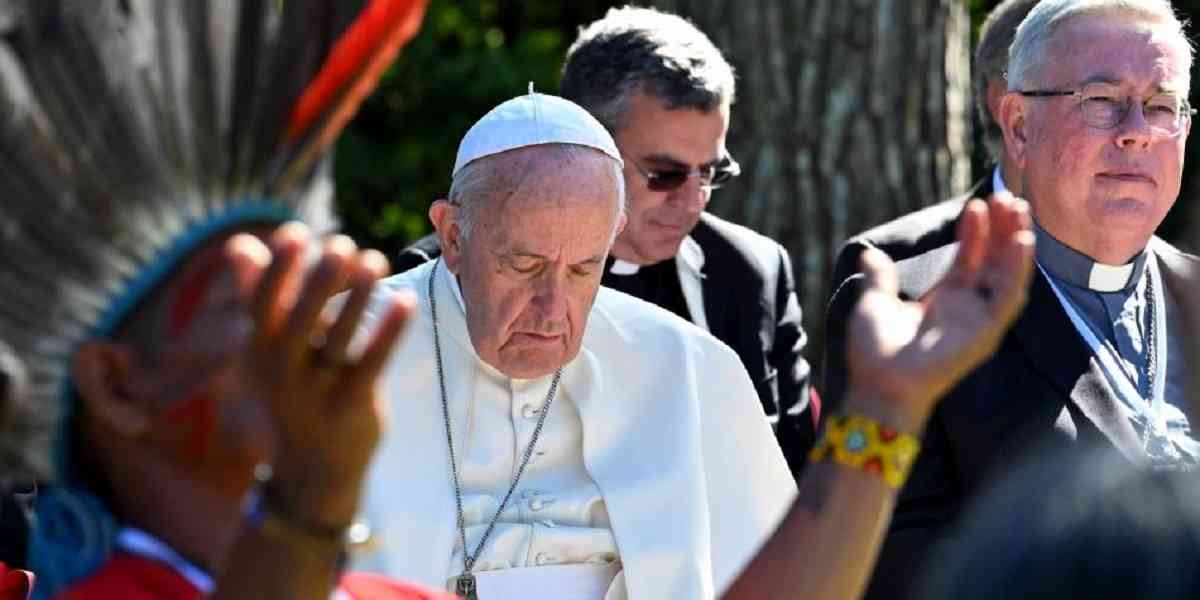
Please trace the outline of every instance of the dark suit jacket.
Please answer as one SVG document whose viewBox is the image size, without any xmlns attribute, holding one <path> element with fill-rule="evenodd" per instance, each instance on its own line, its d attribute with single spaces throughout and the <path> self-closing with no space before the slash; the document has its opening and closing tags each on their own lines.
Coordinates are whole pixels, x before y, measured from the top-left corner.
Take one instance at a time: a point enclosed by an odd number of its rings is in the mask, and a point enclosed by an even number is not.
<svg viewBox="0 0 1200 600">
<path fill-rule="evenodd" d="M 777 438 L 793 472 L 798 475 L 814 442 L 819 407 L 812 402 L 809 387 L 810 367 L 801 354 L 807 338 L 801 326 L 801 310 L 795 291 L 790 259 L 785 249 L 772 239 L 704 212 L 691 235 L 704 253 L 702 292 L 706 318 L 710 332 L 739 355 L 755 387 L 764 410 L 776 425 Z M 404 250 L 394 263 L 398 272 L 412 268 L 440 255 L 437 239 L 433 235 L 423 238 Z"/>
<path fill-rule="evenodd" d="M 912 585 L 926 566 L 922 564 L 937 541 L 951 532 L 949 526 L 966 503 L 1035 447 L 1038 453 L 1058 451 L 1082 442 L 1114 448 L 1133 462 L 1146 460 L 1135 431 L 1119 410 L 1120 403 L 1090 351 L 1073 326 L 1043 275 L 1035 270 L 1026 307 L 992 358 L 971 373 L 941 400 L 927 427 L 920 455 L 907 484 L 901 491 L 892 524 L 866 597 L 893 600 L 912 596 Z M 918 299 L 950 269 L 959 245 L 953 242 L 912 253 L 913 244 L 951 239 L 965 197 L 905 217 L 850 240 L 843 252 L 859 254 L 868 244 L 895 251 L 902 296 Z M 844 339 L 846 319 L 861 293 L 862 275 L 851 275 L 838 285 L 828 308 L 826 398 L 841 400 L 845 385 Z M 1152 241 L 1168 291 L 1184 306 L 1194 284 L 1185 283 L 1185 274 L 1197 268 L 1198 258 L 1182 253 L 1157 238 Z"/>
</svg>

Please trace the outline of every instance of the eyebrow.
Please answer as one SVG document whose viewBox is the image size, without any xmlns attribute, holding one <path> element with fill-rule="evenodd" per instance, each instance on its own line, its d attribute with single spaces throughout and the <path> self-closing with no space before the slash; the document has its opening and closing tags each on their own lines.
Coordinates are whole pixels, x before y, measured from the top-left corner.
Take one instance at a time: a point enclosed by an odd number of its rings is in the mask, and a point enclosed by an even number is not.
<svg viewBox="0 0 1200 600">
<path fill-rule="evenodd" d="M 500 253 L 501 259 L 510 260 L 516 258 L 531 258 L 544 261 L 550 261 L 549 257 L 532 252 L 520 251 L 512 251 L 514 252 Z M 584 264 L 601 264 L 604 260 L 604 254 L 598 254 L 571 265 L 572 266 Z"/>
<path fill-rule="evenodd" d="M 1101 83 L 1118 87 L 1122 87 L 1123 83 L 1119 78 L 1109 75 L 1095 75 L 1083 80 L 1079 85 L 1080 88 L 1095 83 Z M 1184 95 L 1183 91 L 1177 88 L 1164 87 L 1163 83 L 1157 83 L 1152 90 L 1152 94 L 1170 93 Z"/>
<path fill-rule="evenodd" d="M 644 161 L 669 165 L 683 169 L 689 169 L 691 165 L 672 156 L 664 154 L 652 154 L 643 158 Z M 712 160 L 698 166 L 703 167 L 711 167 L 717 165 L 726 159 L 724 155 L 720 155 Z"/>
</svg>

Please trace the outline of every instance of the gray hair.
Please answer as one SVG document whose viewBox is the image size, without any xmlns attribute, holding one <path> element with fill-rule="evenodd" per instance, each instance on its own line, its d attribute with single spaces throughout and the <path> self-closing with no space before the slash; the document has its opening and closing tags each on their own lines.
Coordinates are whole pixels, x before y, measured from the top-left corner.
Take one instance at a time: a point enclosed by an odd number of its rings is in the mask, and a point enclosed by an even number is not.
<svg viewBox="0 0 1200 600">
<path fill-rule="evenodd" d="M 1003 158 L 1004 148 L 1003 132 L 988 104 L 988 89 L 992 81 L 1002 80 L 1008 65 L 1009 50 L 1019 25 L 1032 9 L 1040 0 L 1004 0 L 990 12 L 980 28 L 979 39 L 975 54 L 975 69 L 973 75 L 973 85 L 975 108 L 983 130 L 983 140 L 991 160 L 998 164 Z"/>
<path fill-rule="evenodd" d="M 1045 0 L 1033 9 L 1019 27 L 1009 52 L 1008 73 L 1008 90 L 1026 89 L 1039 84 L 1036 80 L 1043 66 L 1052 59 L 1047 51 L 1056 33 L 1067 21 L 1084 16 L 1105 14 L 1110 15 L 1121 15 L 1168 25 L 1188 49 L 1186 74 L 1190 85 L 1190 70 L 1194 50 L 1184 30 L 1184 25 L 1177 16 L 1169 0 Z"/>
<path fill-rule="evenodd" d="M 612 170 L 612 175 L 617 186 L 618 198 L 618 216 L 625 214 L 627 208 L 624 177 L 621 164 L 610 156 L 591 147 L 572 144 L 545 144 L 483 157 L 466 164 L 454 175 L 448 195 L 448 203 L 456 207 L 456 219 L 462 240 L 469 239 L 475 222 L 475 210 L 480 201 L 501 194 L 507 195 L 512 193 L 524 178 L 530 175 L 526 151 L 536 148 L 540 156 L 567 162 L 572 162 L 595 156 L 603 157 Z M 609 245 L 615 239 L 617 231 L 615 223 Z"/>
<path fill-rule="evenodd" d="M 688 108 L 708 112 L 733 102 L 735 93 L 734 71 L 720 51 L 705 34 L 684 18 L 653 9 L 628 6 L 609 10 L 604 17 L 583 28 L 567 53 L 561 85 L 562 96 L 579 104 L 595 116 L 612 133 L 623 127 L 629 99 L 637 91 L 643 91 L 663 100 L 668 109 Z"/>
</svg>

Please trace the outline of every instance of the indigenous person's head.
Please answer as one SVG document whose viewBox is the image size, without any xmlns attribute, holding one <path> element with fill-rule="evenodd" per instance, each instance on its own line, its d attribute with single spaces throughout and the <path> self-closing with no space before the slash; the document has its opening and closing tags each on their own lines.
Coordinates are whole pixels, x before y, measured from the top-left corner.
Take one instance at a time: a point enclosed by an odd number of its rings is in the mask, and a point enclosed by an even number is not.
<svg viewBox="0 0 1200 600">
<path fill-rule="evenodd" d="M 445 266 L 458 277 L 465 303 L 468 331 L 477 356 L 511 378 L 533 378 L 550 374 L 577 356 L 610 247 L 624 223 L 624 189 L 619 152 L 606 130 L 584 110 L 564 99 L 532 92 L 497 106 L 469 130 L 460 146 L 449 197 L 435 203 L 429 211 L 444 250 Z"/>
<path fill-rule="evenodd" d="M 638 264 L 653 264 L 675 256 L 684 238 L 693 230 L 714 189 L 740 172 L 724 145 L 735 88 L 733 69 L 706 35 L 685 19 L 648 8 L 625 7 L 609 10 L 605 17 L 583 28 L 566 56 L 561 87 L 562 95 L 587 109 L 612 133 L 625 160 L 624 173 L 628 194 L 629 222 L 612 247 L 614 256 Z"/>
<path fill-rule="evenodd" d="M 1024 172 L 1024 189 L 1039 224 L 1056 239 L 1102 263 L 1123 264 L 1140 252 L 1173 204 L 1179 192 L 1185 144 L 1193 119 L 1187 100 L 1193 52 L 1180 22 L 1167 0 L 1045 0 L 1032 10 L 1019 29 L 1010 51 L 1007 94 L 1002 109 L 1007 150 Z"/>
<path fill-rule="evenodd" d="M 1020 186 L 1020 174 L 1007 172 L 1015 169 L 1015 165 L 1005 164 L 1004 142 L 1002 129 L 998 121 L 1001 100 L 1008 89 L 1005 76 L 1008 63 L 1008 52 L 1016 33 L 1017 28 L 1030 11 L 1040 0 L 1004 0 L 989 13 L 979 30 L 979 39 L 976 47 L 972 83 L 976 112 L 983 131 L 983 139 L 988 155 L 989 162 L 993 164 L 1004 164 L 1007 180 L 1011 185 Z"/>
<path fill-rule="evenodd" d="M 207 528 L 213 537 L 236 533 L 238 503 L 251 484 L 255 464 L 270 458 L 272 429 L 241 359 L 250 336 L 253 287 L 269 260 L 254 262 L 228 242 L 237 233 L 297 240 L 332 229 L 332 180 L 326 148 L 341 126 L 330 125 L 333 110 L 351 114 L 355 105 L 328 101 L 341 96 L 345 83 L 322 86 L 340 34 L 349 36 L 364 4 L 330 0 L 311 3 L 172 1 L 144 3 L 35 0 L 4 20 L 0 56 L 0 104 L 5 107 L 0 130 L 0 191 L 8 200 L 0 204 L 0 279 L 8 283 L 0 297 L 0 335 L 26 364 L 29 376 L 28 398 L 1 422 L 0 439 L 21 438 L 21 458 L 47 486 L 38 495 L 39 528 L 30 543 L 30 558 L 44 596 L 92 573 L 111 553 L 116 525 Z M 149 510 L 170 494 L 174 510 Z"/>
</svg>

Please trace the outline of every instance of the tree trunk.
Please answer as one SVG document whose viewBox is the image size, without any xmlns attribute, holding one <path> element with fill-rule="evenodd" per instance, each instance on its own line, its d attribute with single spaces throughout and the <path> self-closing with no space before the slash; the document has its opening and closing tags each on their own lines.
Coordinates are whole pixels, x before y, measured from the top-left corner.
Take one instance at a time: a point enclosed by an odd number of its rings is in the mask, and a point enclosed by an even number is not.
<svg viewBox="0 0 1200 600">
<path fill-rule="evenodd" d="M 715 41 L 738 71 L 738 90 L 728 142 L 731 152 L 743 164 L 743 177 L 715 194 L 710 210 L 780 241 L 791 253 L 810 342 L 808 357 L 819 360 L 830 273 L 836 250 L 847 237 L 886 220 L 965 191 L 970 183 L 970 143 L 969 18 L 962 0 L 656 0 L 653 4 L 691 19 Z"/>
</svg>

